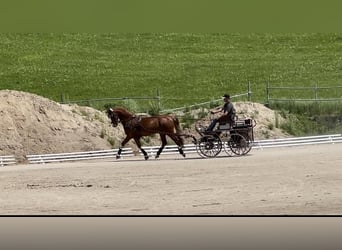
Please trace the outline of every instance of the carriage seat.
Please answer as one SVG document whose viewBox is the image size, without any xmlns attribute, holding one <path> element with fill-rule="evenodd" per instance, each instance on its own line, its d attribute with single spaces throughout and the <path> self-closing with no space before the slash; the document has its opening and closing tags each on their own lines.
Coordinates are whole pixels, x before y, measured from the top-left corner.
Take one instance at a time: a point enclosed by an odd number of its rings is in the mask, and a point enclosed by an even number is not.
<svg viewBox="0 0 342 250">
<path fill-rule="evenodd" d="M 238 120 L 233 123 L 232 124 L 228 122 L 220 123 L 219 122 L 218 130 L 228 130 L 236 128 L 245 128 L 252 127 L 253 125 L 252 119 L 246 119 L 242 120 Z"/>
<path fill-rule="evenodd" d="M 218 130 L 230 130 L 232 126 L 231 125 L 231 124 L 227 122 L 228 123 L 219 123 Z"/>
<path fill-rule="evenodd" d="M 251 127 L 253 126 L 253 122 L 252 119 L 248 118 L 250 119 L 238 120 L 236 121 L 233 127 L 236 128 L 246 128 Z"/>
</svg>

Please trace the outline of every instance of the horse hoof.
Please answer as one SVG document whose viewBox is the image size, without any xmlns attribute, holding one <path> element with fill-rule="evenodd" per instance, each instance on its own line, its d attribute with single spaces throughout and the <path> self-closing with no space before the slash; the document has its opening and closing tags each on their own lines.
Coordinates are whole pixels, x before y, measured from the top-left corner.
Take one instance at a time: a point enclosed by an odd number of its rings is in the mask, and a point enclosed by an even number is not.
<svg viewBox="0 0 342 250">
<path fill-rule="evenodd" d="M 186 154 L 182 154 L 182 155 L 185 159 L 186 155 Z"/>
<path fill-rule="evenodd" d="M 159 155 L 157 155 L 156 154 L 155 159 L 158 159 L 159 157 Z"/>
<path fill-rule="evenodd" d="M 120 159 L 121 157 L 122 156 L 118 155 L 117 154 L 116 159 Z"/>
<path fill-rule="evenodd" d="M 149 158 L 150 157 L 146 155 L 144 158 L 146 159 L 144 160 L 148 160 Z"/>
</svg>

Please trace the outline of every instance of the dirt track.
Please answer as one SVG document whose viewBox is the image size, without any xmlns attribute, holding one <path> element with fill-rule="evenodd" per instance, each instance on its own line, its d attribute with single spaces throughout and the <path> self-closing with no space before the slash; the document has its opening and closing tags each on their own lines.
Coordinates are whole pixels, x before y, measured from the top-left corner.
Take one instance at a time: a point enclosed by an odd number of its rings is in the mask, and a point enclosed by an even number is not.
<svg viewBox="0 0 342 250">
<path fill-rule="evenodd" d="M 82 215 L 94 214 L 109 215 L 199 215 L 204 214 L 227 215 L 260 215 L 264 214 L 277 215 L 289 214 L 296 215 L 308 214 L 313 215 L 342 214 L 342 144 L 259 150 L 254 150 L 246 157 L 220 157 L 213 159 L 203 159 L 195 155 L 190 155 L 184 160 L 178 155 L 168 156 L 162 155 L 160 159 L 145 161 L 140 158 L 129 158 L 119 161 L 83 162 L 40 165 L 19 165 L 0 168 L 0 214 L 22 214 L 26 215 L 37 214 L 43 215 L 47 214 Z"/>
</svg>

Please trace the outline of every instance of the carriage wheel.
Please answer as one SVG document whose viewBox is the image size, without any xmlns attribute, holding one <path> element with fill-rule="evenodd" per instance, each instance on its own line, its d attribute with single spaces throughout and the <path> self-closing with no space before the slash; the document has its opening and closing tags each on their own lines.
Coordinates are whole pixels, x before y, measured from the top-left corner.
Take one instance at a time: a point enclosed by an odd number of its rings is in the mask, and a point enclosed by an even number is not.
<svg viewBox="0 0 342 250">
<path fill-rule="evenodd" d="M 224 151 L 225 151 L 228 156 L 233 156 L 234 154 L 230 147 L 230 142 L 229 144 L 230 136 L 229 132 L 223 132 L 225 133 L 221 134 L 221 138 Z"/>
<path fill-rule="evenodd" d="M 237 155 L 244 155 L 248 153 L 251 149 L 251 143 L 248 141 L 241 135 L 237 133 L 233 133 L 235 134 L 232 134 L 230 140 L 228 141 L 229 147 L 232 152 Z"/>
<path fill-rule="evenodd" d="M 234 154 L 235 153 L 231 150 L 230 143 L 228 141 L 224 141 L 226 142 L 223 142 L 223 146 L 224 150 L 228 156 L 233 156 Z"/>
<path fill-rule="evenodd" d="M 247 141 L 247 152 L 246 150 L 245 154 L 249 153 L 252 148 L 253 143 L 249 138 L 245 141 Z"/>
<path fill-rule="evenodd" d="M 207 157 L 211 158 L 215 157 L 221 152 L 222 148 L 222 143 L 219 137 L 217 136 L 207 135 L 200 138 L 196 146 L 198 154 L 203 157 Z"/>
</svg>

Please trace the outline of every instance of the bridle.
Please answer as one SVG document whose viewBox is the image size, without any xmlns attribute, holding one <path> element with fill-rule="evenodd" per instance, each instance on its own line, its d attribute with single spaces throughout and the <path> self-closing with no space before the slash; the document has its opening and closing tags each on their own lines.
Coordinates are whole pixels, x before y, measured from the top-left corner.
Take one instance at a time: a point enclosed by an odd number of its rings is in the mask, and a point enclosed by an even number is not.
<svg viewBox="0 0 342 250">
<path fill-rule="evenodd" d="M 116 112 L 111 108 L 110 107 L 108 114 L 108 115 L 111 120 L 111 124 L 112 122 L 113 127 L 117 127 L 120 121 L 120 120 Z"/>
</svg>

